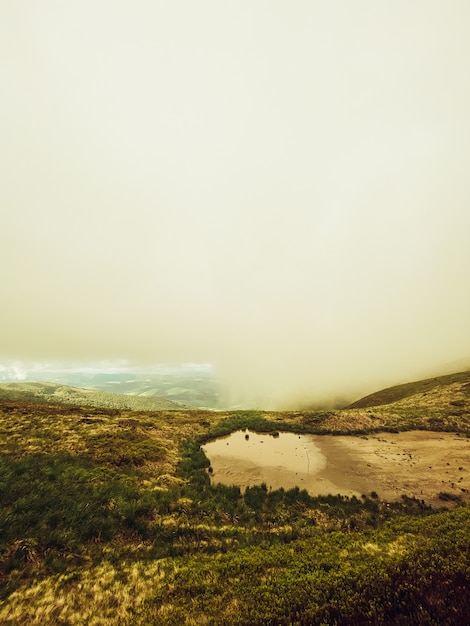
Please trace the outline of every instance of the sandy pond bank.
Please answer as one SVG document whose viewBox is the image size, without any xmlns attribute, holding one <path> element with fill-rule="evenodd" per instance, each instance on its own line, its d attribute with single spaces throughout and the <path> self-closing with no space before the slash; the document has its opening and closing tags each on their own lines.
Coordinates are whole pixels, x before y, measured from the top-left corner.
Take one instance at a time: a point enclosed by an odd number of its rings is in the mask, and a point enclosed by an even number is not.
<svg viewBox="0 0 470 626">
<path fill-rule="evenodd" d="M 298 435 L 283 432 L 276 438 L 268 434 L 246 433 L 239 431 L 231 436 L 207 443 L 202 447 L 211 462 L 212 470 L 211 480 L 216 483 L 235 484 L 243 488 L 264 482 L 270 488 L 290 488 L 296 486 L 307 489 L 311 495 L 340 494 L 359 497 L 374 491 L 384 500 L 398 500 L 404 494 L 422 499 L 431 504 L 438 505 L 444 503 L 437 497 L 441 491 L 461 496 L 463 500 L 470 501 L 470 439 L 454 434 L 423 431 L 413 431 L 401 433 L 383 433 L 364 436 Z"/>
</svg>

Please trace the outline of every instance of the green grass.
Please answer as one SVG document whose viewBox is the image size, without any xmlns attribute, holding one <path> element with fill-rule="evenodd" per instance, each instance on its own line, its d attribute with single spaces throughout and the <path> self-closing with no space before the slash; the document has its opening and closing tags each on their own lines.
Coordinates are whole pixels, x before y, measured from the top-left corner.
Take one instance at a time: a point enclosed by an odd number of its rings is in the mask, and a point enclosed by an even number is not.
<svg viewBox="0 0 470 626">
<path fill-rule="evenodd" d="M 209 462 L 199 447 L 203 441 L 238 430 L 352 433 L 418 428 L 468 433 L 468 381 L 463 377 L 422 390 L 388 405 L 326 412 L 238 412 L 172 411 L 148 412 L 3 400 L 0 407 L 0 624 L 93 624 L 110 625 L 185 624 L 239 625 L 366 624 L 465 624 L 470 611 L 470 509 L 442 492 L 442 505 L 453 509 L 432 509 L 422 501 L 404 496 L 399 502 L 387 503 L 375 497 L 349 498 L 336 495 L 313 497 L 300 488 L 272 490 L 261 484 L 242 491 L 237 486 L 211 485 L 207 469 Z"/>
<path fill-rule="evenodd" d="M 97 563 L 34 581 L 20 592 L 13 593 L 0 610 L 0 618 L 4 624 L 24 623 L 31 624 L 91 623 L 100 615 L 100 623 L 143 624 L 231 624 L 246 625 L 335 624 L 339 625 L 368 624 L 465 624 L 470 606 L 468 592 L 470 577 L 468 542 L 470 515 L 468 509 L 461 508 L 422 519 L 402 517 L 362 533 L 328 532 L 315 528 L 306 539 L 283 537 L 277 540 L 265 538 L 256 545 L 219 549 L 215 553 L 186 551 L 178 556 L 162 558 L 105 558 Z M 197 536 L 201 545 L 210 531 L 202 528 Z"/>
</svg>

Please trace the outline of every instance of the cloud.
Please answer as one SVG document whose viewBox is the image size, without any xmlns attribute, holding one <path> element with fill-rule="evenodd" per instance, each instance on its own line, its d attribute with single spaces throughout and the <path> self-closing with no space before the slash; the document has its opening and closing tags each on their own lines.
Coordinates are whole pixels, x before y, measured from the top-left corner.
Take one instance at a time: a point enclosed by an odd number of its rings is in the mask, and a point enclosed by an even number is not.
<svg viewBox="0 0 470 626">
<path fill-rule="evenodd" d="M 456 2 L 446 10 L 436 3 L 420 2 L 386 8 L 366 1 L 356 4 L 319 2 L 235 4 L 177 2 L 166 5 L 105 2 L 56 7 L 56 3 L 5 3 L 2 9 L 5 86 L 1 201 L 4 208 L 0 233 L 2 297 L 0 347 L 8 358 L 89 360 L 125 359 L 140 363 L 211 362 L 230 387 L 232 395 L 263 406 L 299 405 L 404 379 L 470 353 L 468 271 L 470 261 L 467 169 L 470 155 L 467 70 L 470 54 L 466 25 L 470 16 L 468 3 Z"/>
</svg>

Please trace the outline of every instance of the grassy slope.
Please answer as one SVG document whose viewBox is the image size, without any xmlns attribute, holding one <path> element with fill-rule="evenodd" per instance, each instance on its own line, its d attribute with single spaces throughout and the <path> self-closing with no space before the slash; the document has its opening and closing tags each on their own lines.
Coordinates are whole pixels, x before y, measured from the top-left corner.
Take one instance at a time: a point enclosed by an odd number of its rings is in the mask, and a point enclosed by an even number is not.
<svg viewBox="0 0 470 626">
<path fill-rule="evenodd" d="M 417 429 L 424 430 L 458 432 L 470 434 L 470 372 L 455 374 L 411 383 L 390 388 L 370 395 L 354 403 L 345 409 L 326 413 L 316 412 L 303 412 L 295 420 L 317 432 L 346 433 L 358 434 L 385 431 L 403 431 Z"/>
<path fill-rule="evenodd" d="M 390 387 L 371 394 L 360 399 L 351 404 L 348 408 L 365 408 L 388 404 L 419 394 L 423 394 L 441 387 L 445 387 L 452 384 L 467 384 L 467 388 L 470 388 L 470 371 L 463 371 L 465 372 L 456 373 L 403 384 Z"/>
<path fill-rule="evenodd" d="M 244 426 L 262 430 L 286 428 L 306 432 L 365 432 L 387 428 L 451 429 L 468 433 L 470 423 L 468 377 L 424 387 L 415 382 L 415 393 L 385 406 L 329 412 L 294 412 L 278 414 L 258 412 L 140 411 L 7 400 L 0 400 L 0 576 L 1 588 L 0 623 L 5 624 L 302 624 L 464 624 L 470 611 L 470 557 L 470 510 L 466 506 L 436 513 L 419 501 L 408 499 L 389 505 L 373 499 L 312 498 L 300 490 L 269 492 L 263 487 L 251 488 L 242 496 L 237 488 L 210 486 L 206 470 L 207 462 L 198 444 L 209 437 Z"/>
</svg>

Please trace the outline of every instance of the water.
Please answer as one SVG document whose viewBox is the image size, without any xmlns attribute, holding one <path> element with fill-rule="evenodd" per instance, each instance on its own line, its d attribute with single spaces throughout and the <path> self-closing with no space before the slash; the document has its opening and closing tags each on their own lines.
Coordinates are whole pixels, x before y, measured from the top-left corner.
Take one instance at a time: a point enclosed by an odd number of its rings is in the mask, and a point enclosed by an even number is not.
<svg viewBox="0 0 470 626">
<path fill-rule="evenodd" d="M 202 448 L 211 463 L 211 479 L 214 483 L 235 484 L 243 488 L 263 483 L 273 490 L 282 487 L 287 489 L 296 486 L 314 491 L 322 472 L 326 466 L 326 458 L 312 436 L 280 432 L 277 437 L 270 434 L 261 434 L 250 431 L 237 431 L 228 436 L 207 443 Z"/>
<path fill-rule="evenodd" d="M 304 488 L 312 495 L 339 494 L 358 497 L 375 491 L 385 500 L 400 500 L 403 494 L 442 506 L 438 493 L 444 490 L 470 502 L 470 475 L 468 471 L 470 440 L 450 433 L 437 433 L 425 431 L 412 431 L 401 433 L 377 433 L 364 436 L 301 435 L 281 432 L 278 437 L 246 431 L 238 431 L 229 436 L 208 443 L 202 447 L 212 466 L 211 481 L 244 488 L 264 483 L 271 489 L 299 487 Z"/>
</svg>

